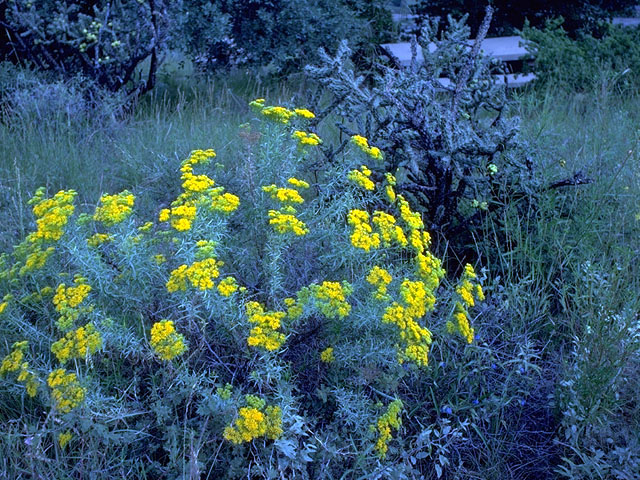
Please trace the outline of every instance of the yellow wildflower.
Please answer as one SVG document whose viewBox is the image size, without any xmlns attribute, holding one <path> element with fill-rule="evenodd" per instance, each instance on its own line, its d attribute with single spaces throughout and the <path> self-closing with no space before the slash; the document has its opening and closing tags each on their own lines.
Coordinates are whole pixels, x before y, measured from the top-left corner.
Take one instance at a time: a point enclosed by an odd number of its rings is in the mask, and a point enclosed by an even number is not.
<svg viewBox="0 0 640 480">
<path fill-rule="evenodd" d="M 367 251 L 378 248 L 380 244 L 380 238 L 378 233 L 373 233 L 373 229 L 369 223 L 369 215 L 366 211 L 354 209 L 349 212 L 348 219 L 348 223 L 353 226 L 353 231 L 350 239 L 353 246 L 361 249 Z"/>
<path fill-rule="evenodd" d="M 296 108 L 294 111 L 297 116 L 307 119 L 311 119 L 315 118 L 315 114 L 309 110 L 307 109 L 300 108 Z"/>
<path fill-rule="evenodd" d="M 86 279 L 78 275 L 74 278 L 74 286 L 67 287 L 63 282 L 56 288 L 56 292 L 52 300 L 56 310 L 61 314 L 57 322 L 58 327 L 64 331 L 69 329 L 77 318 L 82 314 L 91 311 L 91 307 L 85 307 L 79 308 L 86 298 L 91 290 L 91 286 L 86 283 Z"/>
<path fill-rule="evenodd" d="M 296 130 L 291 136 L 298 141 L 298 146 L 302 148 L 308 146 L 316 146 L 322 143 L 322 141 L 317 134 Z"/>
<path fill-rule="evenodd" d="M 401 419 L 401 412 L 403 405 L 399 398 L 389 404 L 386 411 L 382 416 L 378 418 L 375 427 L 378 433 L 378 438 L 376 442 L 375 449 L 379 457 L 383 460 L 386 456 L 388 451 L 388 444 L 392 437 L 391 429 L 399 430 L 402 422 Z"/>
<path fill-rule="evenodd" d="M 51 394 L 54 401 L 54 407 L 62 413 L 67 413 L 78 406 L 84 401 L 86 390 L 78 381 L 75 373 L 67 373 L 65 369 L 58 369 L 53 371 L 49 374 L 47 382 L 52 391 Z"/>
<path fill-rule="evenodd" d="M 296 113 L 281 106 L 268 106 L 270 107 L 265 107 L 261 110 L 261 114 L 270 120 L 277 122 L 277 123 L 288 124 L 290 120 Z"/>
<path fill-rule="evenodd" d="M 246 306 L 246 311 L 249 322 L 256 325 L 250 332 L 247 342 L 249 346 L 258 346 L 270 351 L 276 350 L 285 342 L 285 335 L 277 330 L 281 327 L 281 320 L 286 316 L 286 312 L 276 311 L 265 311 L 262 305 L 257 302 L 249 302 Z"/>
<path fill-rule="evenodd" d="M 288 183 L 295 187 L 300 188 L 308 189 L 310 187 L 309 183 L 303 180 L 298 179 L 294 177 L 292 177 L 288 179 Z"/>
<path fill-rule="evenodd" d="M 238 290 L 238 286 L 235 278 L 231 277 L 227 277 L 221 281 L 217 286 L 218 291 L 222 296 L 229 297 Z"/>
<path fill-rule="evenodd" d="M 43 250 L 38 246 L 28 248 L 30 252 L 26 258 L 24 264 L 18 272 L 20 276 L 24 276 L 26 274 L 36 270 L 42 269 L 45 265 L 48 259 L 53 253 L 55 250 L 55 248 L 51 246 Z"/>
<path fill-rule="evenodd" d="M 321 285 L 313 284 L 308 287 L 315 301 L 316 307 L 328 318 L 346 317 L 351 312 L 351 305 L 346 301 L 346 297 L 352 293 L 353 289 L 351 285 L 345 281 L 341 283 L 337 282 L 324 281 Z"/>
<path fill-rule="evenodd" d="M 236 419 L 233 426 L 227 426 L 224 431 L 223 435 L 225 439 L 235 444 L 239 444 L 245 442 L 249 442 L 256 438 L 263 437 L 273 440 L 277 439 L 282 433 L 282 412 L 279 406 L 267 406 L 265 409 L 265 401 L 252 396 L 247 395 L 247 402 L 250 406 L 240 408 Z M 252 398 L 258 401 L 250 401 Z"/>
<path fill-rule="evenodd" d="M 64 449 L 72 438 L 72 435 L 70 431 L 65 431 L 67 432 L 61 433 L 58 436 L 58 443 L 61 449 Z"/>
<path fill-rule="evenodd" d="M 69 360 L 75 358 L 83 358 L 90 354 L 94 354 L 102 345 L 102 338 L 100 334 L 95 328 L 93 324 L 87 324 L 86 326 L 80 327 L 74 331 L 69 332 L 62 338 L 55 342 L 51 346 L 51 352 L 55 354 L 59 362 L 63 364 Z"/>
<path fill-rule="evenodd" d="M 169 361 L 183 354 L 187 348 L 184 342 L 184 336 L 176 332 L 174 326 L 174 322 L 170 320 L 164 320 L 154 323 L 151 330 L 151 339 L 150 343 L 155 352 L 162 360 Z"/>
<path fill-rule="evenodd" d="M 33 212 L 36 218 L 37 230 L 31 233 L 27 236 L 27 241 L 33 243 L 44 241 L 56 241 L 60 239 L 64 233 L 64 228 L 75 209 L 73 201 L 77 193 L 73 190 L 59 191 L 51 198 L 45 198 L 45 189 L 42 187 L 36 191 L 34 197 L 28 202 L 33 205 Z"/>
<path fill-rule="evenodd" d="M 392 279 L 391 274 L 387 270 L 382 268 L 378 266 L 374 266 L 370 271 L 366 278 L 367 282 L 376 287 L 376 292 L 374 292 L 374 297 L 378 300 L 384 300 L 388 299 L 387 290 L 387 286 L 391 283 Z"/>
<path fill-rule="evenodd" d="M 107 234 L 101 233 L 96 233 L 87 239 L 87 244 L 92 247 L 96 247 L 104 243 L 111 241 L 113 238 L 112 236 Z"/>
<path fill-rule="evenodd" d="M 366 165 L 362 165 L 359 170 L 351 170 L 348 174 L 347 178 L 366 190 L 373 191 L 375 188 L 375 184 L 370 178 L 372 172 Z"/>
<path fill-rule="evenodd" d="M 383 155 L 379 148 L 369 146 L 368 140 L 364 137 L 359 135 L 355 135 L 351 137 L 351 141 L 361 150 L 366 154 L 372 158 L 376 160 L 383 160 Z"/>
<path fill-rule="evenodd" d="M 411 230 L 420 230 L 424 229 L 424 224 L 421 217 L 419 213 L 411 211 L 409 204 L 406 200 L 402 195 L 398 195 L 397 197 L 402 219 L 407 225 Z"/>
<path fill-rule="evenodd" d="M 396 219 L 392 215 L 379 211 L 374 211 L 372 222 L 378 229 L 384 246 L 388 247 L 394 242 L 401 246 L 407 246 L 407 239 L 403 230 L 400 226 L 396 224 Z"/>
<path fill-rule="evenodd" d="M 269 210 L 268 215 L 270 219 L 269 224 L 273 226 L 274 230 L 278 233 L 283 234 L 292 233 L 297 236 L 305 236 L 309 231 L 306 224 L 293 215 L 274 210 Z"/>
<path fill-rule="evenodd" d="M 15 342 L 12 346 L 12 352 L 3 358 L 2 364 L 0 364 L 0 377 L 4 377 L 8 373 L 18 371 L 23 363 L 24 353 L 28 345 L 28 341 L 23 341 L 19 342 Z"/>
<path fill-rule="evenodd" d="M 304 200 L 298 191 L 294 189 L 284 188 L 280 188 L 273 184 L 272 185 L 264 186 L 263 185 L 262 190 L 270 195 L 272 199 L 276 200 L 285 205 L 302 204 Z"/>
<path fill-rule="evenodd" d="M 103 195 L 100 199 L 100 206 L 97 207 L 93 216 L 94 220 L 102 222 L 107 226 L 112 226 L 121 222 L 131 215 L 135 199 L 134 195 L 126 190 L 118 194 L 112 195 Z"/>
<path fill-rule="evenodd" d="M 320 355 L 320 358 L 322 362 L 327 363 L 331 363 L 335 361 L 334 351 L 333 347 L 328 347 L 322 351 Z"/>
</svg>

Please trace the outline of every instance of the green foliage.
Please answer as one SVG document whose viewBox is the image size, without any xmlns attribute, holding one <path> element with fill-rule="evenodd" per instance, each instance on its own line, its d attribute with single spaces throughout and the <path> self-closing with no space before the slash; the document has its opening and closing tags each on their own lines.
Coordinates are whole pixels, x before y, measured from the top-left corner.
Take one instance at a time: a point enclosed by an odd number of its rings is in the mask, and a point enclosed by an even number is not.
<svg viewBox="0 0 640 480">
<path fill-rule="evenodd" d="M 565 18 L 568 30 L 572 32 L 577 30 L 592 31 L 599 29 L 602 21 L 610 18 L 613 14 L 621 13 L 638 3 L 632 0 L 530 0 L 525 3 L 508 0 L 493 0 L 489 2 L 480 2 L 472 0 L 417 0 L 416 9 L 418 13 L 432 16 L 436 15 L 444 18 L 451 14 L 459 17 L 466 14 L 470 16 L 472 27 L 476 28 L 480 25 L 483 12 L 486 3 L 490 3 L 495 9 L 495 18 L 492 29 L 492 35 L 512 35 L 515 30 L 520 29 L 527 20 L 537 27 L 543 25 L 546 20 L 561 16 Z"/>
<path fill-rule="evenodd" d="M 161 0 L 80 2 L 65 3 L 53 1 L 33 2 L 29 0 L 12 0 L 5 3 L 0 13 L 0 21 L 7 41 L 0 53 L 2 59 L 52 73 L 55 77 L 67 79 L 75 75 L 82 75 L 99 86 L 111 91 L 126 89 L 127 93 L 137 95 L 153 87 L 160 54 L 164 51 L 170 30 L 171 16 L 169 11 L 173 4 Z M 149 61 L 146 78 L 142 79 L 137 76 L 139 66 L 145 59 Z"/>
<path fill-rule="evenodd" d="M 210 69 L 241 65 L 257 66 L 269 73 L 291 73 L 317 58 L 317 51 L 320 46 L 334 51 L 341 39 L 348 38 L 359 48 L 370 52 L 375 44 L 387 39 L 392 26 L 390 16 L 383 0 L 368 1 L 322 0 L 313 2 L 285 0 L 279 1 L 249 1 L 227 0 L 215 2 L 196 0 L 186 0 L 184 4 L 185 15 L 184 38 L 186 50 L 202 68 Z"/>
<path fill-rule="evenodd" d="M 535 190 L 536 180 L 528 154 L 528 146 L 518 135 L 518 118 L 508 113 L 510 106 L 504 85 L 494 82 L 492 75 L 503 73 L 500 64 L 483 56 L 468 45 L 470 30 L 463 22 L 450 19 L 450 27 L 436 38 L 437 25 L 434 20 L 424 27 L 416 45 L 412 62 L 408 67 L 377 65 L 375 71 L 358 71 L 351 61 L 352 52 L 344 42 L 335 57 L 324 54 L 321 65 L 307 67 L 307 73 L 320 84 L 330 96 L 329 105 L 322 115 L 333 113 L 339 120 L 338 126 L 343 133 L 362 132 L 385 152 L 384 164 L 379 171 L 397 174 L 399 182 L 398 189 L 413 198 L 424 216 L 430 231 L 437 233 L 439 241 L 446 239 L 458 254 L 464 255 L 482 221 L 513 199 L 530 194 Z M 344 148 L 347 140 L 324 150 L 329 163 Z M 442 86 L 440 76 L 451 80 L 450 85 Z"/>
<path fill-rule="evenodd" d="M 532 69 L 537 77 L 535 84 L 540 88 L 567 89 L 573 91 L 582 92 L 595 90 L 625 93 L 638 90 L 638 73 L 640 69 L 640 29 L 623 27 L 612 25 L 603 25 L 601 35 L 597 38 L 587 33 L 578 34 L 576 38 L 571 38 L 563 27 L 564 19 L 548 20 L 543 29 L 532 28 L 527 22 L 521 32 L 526 41 L 525 46 L 535 56 Z"/>
</svg>

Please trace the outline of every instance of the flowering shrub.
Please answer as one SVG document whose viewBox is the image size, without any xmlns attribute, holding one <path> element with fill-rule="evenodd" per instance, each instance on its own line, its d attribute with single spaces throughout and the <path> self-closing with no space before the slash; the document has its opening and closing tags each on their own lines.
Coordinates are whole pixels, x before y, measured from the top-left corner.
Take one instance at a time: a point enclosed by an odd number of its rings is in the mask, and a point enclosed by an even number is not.
<svg viewBox="0 0 640 480">
<path fill-rule="evenodd" d="M 49 197 L 40 189 L 33 200 L 36 229 L 14 252 L 1 258 L 0 282 L 5 294 L 0 319 L 0 331 L 15 344 L 6 351 L 0 370 L 0 396 L 36 435 L 40 458 L 56 455 L 78 476 L 77 456 L 89 450 L 101 451 L 90 468 L 113 472 L 112 458 L 128 463 L 130 471 L 165 477 L 207 471 L 215 478 L 265 477 L 306 475 L 328 479 L 351 468 L 363 475 L 386 471 L 415 476 L 432 468 L 427 454 L 409 461 L 402 449 L 417 449 L 423 426 L 438 422 L 445 394 L 450 401 L 457 393 L 432 387 L 441 361 L 471 354 L 478 327 L 473 317 L 484 295 L 477 274 L 469 264 L 455 287 L 449 287 L 441 261 L 430 250 L 430 236 L 420 215 L 403 195 L 394 193 L 395 175 L 372 176 L 372 165 L 384 155 L 362 137 L 352 142 L 339 163 L 312 173 L 310 168 L 319 136 L 311 131 L 304 138 L 318 138 L 303 145 L 297 132 L 310 130 L 311 111 L 252 102 L 258 116 L 247 128 L 260 131 L 259 155 L 247 154 L 247 163 L 212 168 L 213 150 L 195 150 L 175 169 L 183 190 L 153 220 L 138 217 L 132 192 L 102 195 L 94 212 L 76 213 L 72 190 Z M 17 431 L 10 431 L 7 441 L 23 448 Z M 25 251 L 39 256 L 25 272 Z"/>
</svg>

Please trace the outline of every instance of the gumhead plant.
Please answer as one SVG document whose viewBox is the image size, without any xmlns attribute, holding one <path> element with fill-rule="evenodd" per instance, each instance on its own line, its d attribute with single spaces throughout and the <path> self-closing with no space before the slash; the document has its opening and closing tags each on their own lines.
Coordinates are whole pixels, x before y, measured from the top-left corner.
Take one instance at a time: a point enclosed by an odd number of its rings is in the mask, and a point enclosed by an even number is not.
<svg viewBox="0 0 640 480">
<path fill-rule="evenodd" d="M 533 172 L 525 144 L 518 136 L 518 119 L 509 113 L 509 104 L 505 85 L 494 79 L 504 73 L 500 63 L 481 54 L 479 44 L 486 34 L 491 16 L 490 8 L 475 42 L 469 42 L 470 30 L 462 20 L 458 21 L 449 18 L 449 27 L 437 37 L 437 21 L 429 20 L 414 44 L 410 66 L 402 66 L 393 59 L 391 64 L 378 61 L 373 72 L 357 71 L 351 58 L 352 52 L 344 41 L 335 57 L 323 54 L 320 65 L 306 67 L 307 74 L 320 84 L 322 94 L 332 97 L 318 119 L 337 120 L 338 127 L 347 136 L 339 145 L 324 145 L 323 152 L 329 162 L 342 152 L 354 132 L 361 133 L 384 152 L 384 161 L 375 173 L 375 179 L 389 172 L 398 178 L 397 190 L 405 194 L 424 215 L 427 227 L 439 240 L 446 239 L 462 254 L 474 235 L 483 218 L 500 208 L 508 198 L 530 193 L 534 184 Z"/>
<path fill-rule="evenodd" d="M 140 475 L 227 478 L 262 477 L 334 478 L 342 473 L 429 475 L 436 455 L 441 470 L 454 441 L 463 442 L 469 419 L 456 419 L 450 404 L 464 412 L 473 407 L 466 391 L 435 387 L 439 362 L 455 365 L 448 375 L 463 378 L 479 329 L 472 320 L 484 298 L 479 276 L 469 264 L 458 281 L 446 285 L 441 260 L 430 251 L 430 234 L 409 200 L 395 190 L 396 180 L 390 173 L 378 181 L 371 172 L 385 155 L 361 136 L 354 136 L 338 160 L 324 171 L 310 172 L 323 140 L 308 128 L 315 116 L 309 109 L 269 106 L 261 98 L 251 103 L 257 118 L 240 128 L 244 161 L 224 164 L 213 149 L 194 150 L 175 168 L 181 192 L 157 211 L 157 218 L 140 218 L 136 212 L 137 197 L 129 191 L 102 195 L 94 209 L 80 212 L 71 189 L 50 196 L 40 188 L 31 201 L 35 227 L 11 254 L 2 255 L 0 399 L 4 426 L 2 452 L 10 473 L 29 472 L 34 476 L 82 476 L 84 471 L 103 471 L 106 478 L 119 477 L 123 469 Z M 424 451 L 425 427 L 443 429 L 442 446 Z"/>
</svg>

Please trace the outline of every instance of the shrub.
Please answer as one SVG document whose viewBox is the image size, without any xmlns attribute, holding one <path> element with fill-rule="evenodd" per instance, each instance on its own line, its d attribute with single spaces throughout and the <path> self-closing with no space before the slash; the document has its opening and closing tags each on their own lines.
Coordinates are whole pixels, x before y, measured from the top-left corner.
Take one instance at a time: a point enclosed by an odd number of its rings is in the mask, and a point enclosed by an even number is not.
<svg viewBox="0 0 640 480">
<path fill-rule="evenodd" d="M 495 82 L 493 75 L 504 73 L 499 63 L 481 55 L 478 48 L 469 46 L 470 29 L 461 21 L 450 20 L 450 27 L 437 39 L 437 23 L 434 19 L 426 25 L 413 48 L 414 55 L 410 66 L 377 64 L 374 72 L 357 70 L 351 61 L 352 52 L 344 42 L 335 57 L 323 54 L 321 65 L 307 67 L 308 74 L 320 84 L 322 95 L 330 97 L 320 119 L 337 119 L 338 126 L 345 136 L 341 144 L 323 148 L 328 162 L 342 152 L 354 132 L 362 132 L 385 153 L 383 162 L 376 166 L 375 179 L 391 172 L 398 180 L 397 189 L 411 199 L 425 217 L 428 227 L 438 241 L 450 242 L 457 254 L 464 256 L 482 221 L 511 201 L 535 192 L 536 180 L 525 143 L 518 135 L 518 118 L 509 114 L 510 105 L 504 85 Z M 450 85 L 443 86 L 440 77 L 450 78 Z M 489 20 L 488 15 L 481 37 L 485 35 Z"/>
<path fill-rule="evenodd" d="M 520 29 L 527 19 L 533 26 L 543 26 L 546 20 L 561 16 L 567 20 L 567 27 L 570 32 L 578 30 L 592 31 L 599 28 L 600 22 L 607 19 L 615 13 L 622 12 L 636 5 L 635 0 L 578 0 L 560 1 L 536 0 L 530 1 L 525 4 L 514 4 L 509 0 L 495 0 L 490 2 L 479 2 L 471 0 L 419 0 L 415 9 L 421 14 L 438 15 L 445 19 L 447 15 L 461 16 L 468 13 L 473 28 L 479 27 L 485 5 L 489 3 L 495 8 L 495 18 L 491 34 L 512 35 L 515 29 Z"/>
<path fill-rule="evenodd" d="M 539 88 L 550 88 L 581 92 L 589 92 L 595 89 L 610 92 L 627 93 L 638 90 L 638 72 L 640 68 L 640 29 L 608 25 L 604 26 L 601 36 L 597 38 L 587 33 L 578 34 L 576 38 L 571 38 L 563 26 L 565 21 L 560 18 L 546 22 L 544 29 L 536 29 L 525 23 L 522 34 L 526 41 L 525 45 L 530 52 L 535 53 L 533 68 L 537 77 L 535 85 Z"/>
<path fill-rule="evenodd" d="M 6 41 L 0 49 L 0 59 L 52 73 L 56 79 L 65 79 L 80 74 L 109 91 L 117 91 L 124 88 L 129 94 L 141 94 L 154 86 L 156 70 L 169 35 L 172 16 L 170 12 L 171 3 L 160 0 L 137 1 L 61 2 L 51 1 L 33 2 L 29 0 L 13 0 L 0 6 L 0 21 Z M 138 76 L 140 64 L 148 60 L 145 80 Z"/>
<path fill-rule="evenodd" d="M 307 109 L 291 109 L 252 102 L 259 118 L 241 128 L 245 161 L 224 167 L 213 150 L 194 150 L 180 166 L 181 193 L 152 221 L 136 216 L 136 197 L 128 191 L 101 197 L 94 211 L 77 213 L 74 191 L 61 191 L 50 197 L 40 188 L 31 201 L 36 227 L 9 255 L 3 255 L 0 279 L 5 294 L 0 309 L 4 356 L 0 364 L 3 441 L 0 445 L 8 472 L 47 477 L 82 477 L 88 471 L 100 471 L 103 478 L 120 477 L 124 471 L 149 476 L 278 477 L 331 478 L 340 475 L 435 475 L 461 464 L 471 444 L 472 425 L 510 404 L 524 385 L 519 375 L 500 399 L 491 392 L 498 375 L 508 375 L 529 365 L 528 357 L 503 363 L 486 347 L 475 347 L 474 315 L 483 309 L 482 277 L 469 264 L 453 286 L 445 282 L 440 260 L 432 254 L 422 218 L 395 188 L 392 174 L 376 180 L 367 165 L 375 165 L 381 152 L 365 147 L 366 139 L 355 137 L 338 161 L 321 171 L 309 170 L 322 140 L 307 129 L 314 115 Z M 484 372 L 482 382 L 471 382 L 473 373 Z M 215 171 L 221 185 L 208 176 Z"/>
<path fill-rule="evenodd" d="M 358 48 L 371 52 L 373 44 L 389 39 L 389 33 L 392 28 L 391 18 L 384 1 L 379 0 L 371 1 L 320 0 L 315 2 L 286 0 L 276 1 L 247 1 L 227 0 L 215 2 L 196 0 L 186 0 L 185 9 L 184 42 L 189 53 L 202 68 L 209 69 L 241 65 L 258 66 L 268 73 L 286 74 L 294 72 L 304 65 L 316 59 L 318 47 L 323 47 L 333 51 L 341 39 L 349 37 Z"/>
</svg>

